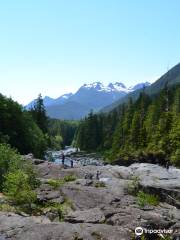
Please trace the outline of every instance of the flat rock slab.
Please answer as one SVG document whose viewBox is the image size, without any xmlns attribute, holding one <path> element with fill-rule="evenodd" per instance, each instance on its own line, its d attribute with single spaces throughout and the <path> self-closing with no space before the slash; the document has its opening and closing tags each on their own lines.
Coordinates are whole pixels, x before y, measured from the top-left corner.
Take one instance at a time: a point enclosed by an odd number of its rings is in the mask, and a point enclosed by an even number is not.
<svg viewBox="0 0 180 240">
<path fill-rule="evenodd" d="M 28 231 L 22 231 L 24 232 L 18 234 L 14 240 L 57 240 L 72 240 L 76 239 L 83 240 L 93 240 L 97 239 L 116 240 L 130 240 L 130 232 L 117 226 L 114 227 L 103 224 L 95 224 L 97 225 L 89 224 L 75 224 L 65 223 L 61 223 L 59 224 L 39 225 L 33 226 L 35 227 L 28 228 Z"/>
<path fill-rule="evenodd" d="M 6 213 L 0 213 L 0 236 L 2 240 L 7 240 L 5 239 L 12 240 L 72 240 L 76 239 L 89 240 L 99 239 L 114 240 L 130 240 L 131 232 L 127 229 L 125 229 L 119 226 L 111 226 L 104 224 L 88 224 L 83 223 L 73 224 L 65 222 L 61 223 L 40 223 L 39 220 L 29 217 L 25 218 L 20 216 L 16 214 L 11 214 L 11 216 Z"/>
<path fill-rule="evenodd" d="M 93 208 L 100 207 L 101 205 L 110 204 L 115 198 L 115 196 L 113 196 L 110 190 L 106 188 L 99 188 L 88 186 L 77 185 L 73 183 L 69 184 L 67 184 L 63 186 L 61 190 L 64 196 L 65 195 L 69 200 L 70 198 L 72 202 L 75 209 L 76 210 L 85 210 Z"/>
<path fill-rule="evenodd" d="M 105 217 L 102 211 L 98 208 L 94 208 L 92 209 L 91 209 L 83 211 L 77 211 L 69 213 L 65 218 L 65 221 L 72 223 L 103 223 L 105 221 Z"/>
</svg>

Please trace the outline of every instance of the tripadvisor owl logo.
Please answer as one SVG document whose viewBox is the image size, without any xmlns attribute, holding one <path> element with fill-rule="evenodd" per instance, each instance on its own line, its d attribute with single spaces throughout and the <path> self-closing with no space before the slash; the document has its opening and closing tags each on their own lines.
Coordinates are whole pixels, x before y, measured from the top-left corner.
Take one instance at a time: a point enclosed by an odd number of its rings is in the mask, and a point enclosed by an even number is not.
<svg viewBox="0 0 180 240">
<path fill-rule="evenodd" d="M 137 236 L 141 236 L 143 233 L 143 228 L 141 227 L 136 227 L 135 229 L 135 233 Z"/>
</svg>

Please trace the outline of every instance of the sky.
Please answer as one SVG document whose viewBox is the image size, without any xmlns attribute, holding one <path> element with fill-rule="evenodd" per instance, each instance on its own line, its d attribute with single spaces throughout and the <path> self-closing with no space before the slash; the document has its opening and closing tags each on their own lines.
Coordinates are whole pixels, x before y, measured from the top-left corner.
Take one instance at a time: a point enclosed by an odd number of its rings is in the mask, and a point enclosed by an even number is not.
<svg viewBox="0 0 180 240">
<path fill-rule="evenodd" d="M 22 104 L 26 104 L 36 97 L 40 92 L 43 96 L 47 95 L 55 98 L 65 93 L 74 92 L 83 84 L 98 81 L 107 84 L 110 82 L 122 82 L 128 86 L 141 82 L 148 81 L 153 82 L 170 68 L 180 62 L 180 13 L 179 15 L 180 4 L 180 0 L 153 0 L 149 1 L 139 0 L 40 0 L 31 0 L 27 1 L 21 0 L 8 0 L 4 1 L 0 0 L 0 92 L 5 95 L 12 98 Z"/>
</svg>

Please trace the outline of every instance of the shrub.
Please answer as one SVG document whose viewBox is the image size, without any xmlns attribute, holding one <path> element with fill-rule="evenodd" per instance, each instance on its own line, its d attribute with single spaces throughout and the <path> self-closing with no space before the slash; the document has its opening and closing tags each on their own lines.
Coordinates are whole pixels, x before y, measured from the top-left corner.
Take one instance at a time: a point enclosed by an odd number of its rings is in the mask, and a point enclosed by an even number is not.
<svg viewBox="0 0 180 240">
<path fill-rule="evenodd" d="M 21 170 L 16 170 L 18 171 L 11 172 L 6 175 L 5 180 L 4 187 L 4 191 L 6 194 L 13 202 L 14 203 L 18 205 L 23 205 L 23 204 L 27 205 L 27 209 L 31 209 L 31 204 L 35 202 L 36 200 L 36 194 L 32 189 L 32 188 L 29 183 L 29 180 L 28 175 Z"/>
<path fill-rule="evenodd" d="M 53 179 L 49 179 L 48 182 L 48 184 L 54 188 L 55 189 L 59 188 L 61 186 L 65 183 L 63 179 L 59 179 L 55 180 Z"/>
<path fill-rule="evenodd" d="M 72 175 L 68 175 L 68 176 L 63 177 L 65 178 L 59 179 L 52 179 L 48 180 L 48 184 L 54 188 L 55 189 L 59 188 L 61 186 L 67 182 L 75 181 L 76 180 L 76 176 Z"/>
<path fill-rule="evenodd" d="M 0 211 L 7 212 L 16 212 L 16 211 L 15 207 L 14 207 L 7 203 L 1 203 L 0 206 Z"/>
<path fill-rule="evenodd" d="M 16 171 L 17 169 L 21 169 L 23 165 L 23 161 L 21 157 L 17 152 L 17 151 L 11 148 L 10 147 L 9 145 L 5 144 L 0 144 L 0 190 L 2 190 L 2 186 L 5 179 L 5 175 L 9 172 Z"/>
<path fill-rule="evenodd" d="M 128 185 L 128 193 L 134 195 L 136 195 L 139 190 L 139 178 L 136 176 L 134 176 L 131 181 Z"/>
<path fill-rule="evenodd" d="M 175 165 L 179 167 L 180 167 L 180 149 L 177 149 L 173 155 L 171 157 L 171 162 Z"/>
<path fill-rule="evenodd" d="M 95 185 L 96 188 L 99 188 L 106 187 L 106 184 L 103 182 L 96 182 Z"/>
<path fill-rule="evenodd" d="M 157 206 L 159 204 L 159 200 L 158 196 L 153 195 L 142 192 L 144 191 L 139 191 L 137 195 L 137 201 L 139 206 L 142 207 L 147 206 L 145 205 L 150 205 Z"/>
<path fill-rule="evenodd" d="M 68 175 L 63 178 L 65 182 L 69 182 L 74 181 L 76 180 L 76 176 L 72 175 Z"/>
<path fill-rule="evenodd" d="M 23 167 L 24 168 L 22 168 L 24 172 L 28 175 L 28 180 L 29 184 L 32 188 L 33 189 L 34 189 L 39 186 L 40 186 L 40 180 L 37 179 L 37 173 L 34 168 L 32 164 L 33 163 L 31 163 L 27 161 L 25 163 L 24 161 Z"/>
</svg>

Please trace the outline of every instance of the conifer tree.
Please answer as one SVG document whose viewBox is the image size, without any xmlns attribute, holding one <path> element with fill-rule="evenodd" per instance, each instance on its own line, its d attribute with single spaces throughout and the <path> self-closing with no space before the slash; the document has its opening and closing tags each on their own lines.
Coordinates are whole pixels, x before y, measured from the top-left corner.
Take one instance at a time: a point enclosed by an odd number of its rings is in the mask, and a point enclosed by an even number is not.
<svg viewBox="0 0 180 240">
<path fill-rule="evenodd" d="M 32 115 L 34 119 L 39 127 L 43 132 L 43 133 L 47 133 L 47 129 L 48 119 L 46 115 L 46 112 L 45 108 L 41 94 L 39 94 L 39 95 L 35 102 L 34 106 L 31 110 Z"/>
</svg>

